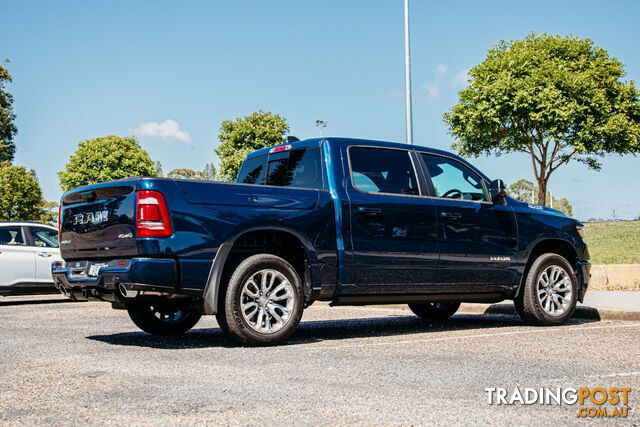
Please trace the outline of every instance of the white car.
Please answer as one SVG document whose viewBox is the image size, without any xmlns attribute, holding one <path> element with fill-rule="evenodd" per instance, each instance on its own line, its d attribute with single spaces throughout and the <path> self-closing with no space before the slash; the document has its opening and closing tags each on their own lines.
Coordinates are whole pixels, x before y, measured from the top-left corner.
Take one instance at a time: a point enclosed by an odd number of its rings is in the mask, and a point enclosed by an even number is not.
<svg viewBox="0 0 640 427">
<path fill-rule="evenodd" d="M 51 274 L 51 263 L 62 260 L 60 253 L 57 229 L 51 226 L 34 222 L 0 222 L 0 295 L 15 294 L 30 294 L 56 291 Z"/>
</svg>

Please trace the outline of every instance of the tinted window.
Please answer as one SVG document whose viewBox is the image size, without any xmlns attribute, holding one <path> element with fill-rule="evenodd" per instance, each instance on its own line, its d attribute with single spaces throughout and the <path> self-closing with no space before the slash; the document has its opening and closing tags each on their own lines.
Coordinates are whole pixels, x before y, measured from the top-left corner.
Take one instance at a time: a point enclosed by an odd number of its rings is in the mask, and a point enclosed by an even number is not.
<svg viewBox="0 0 640 427">
<path fill-rule="evenodd" d="M 482 180 L 479 176 L 466 166 L 454 160 L 443 157 L 424 154 L 422 156 L 432 181 L 436 196 L 446 198 L 466 200 L 488 201 Z"/>
<path fill-rule="evenodd" d="M 415 195 L 419 194 L 416 176 L 408 152 L 406 151 L 380 148 L 352 147 L 349 152 L 353 181 L 353 185 L 358 189 L 365 192 Z"/>
<path fill-rule="evenodd" d="M 59 246 L 58 241 L 58 231 L 46 228 L 30 228 L 30 232 L 34 241 L 35 246 L 42 247 L 49 247 L 56 248 Z"/>
<path fill-rule="evenodd" d="M 259 156 L 244 161 L 240 170 L 237 180 L 238 183 L 255 184 L 264 184 L 264 179 L 266 171 L 266 166 L 267 156 Z"/>
<path fill-rule="evenodd" d="M 17 245 L 22 246 L 26 245 L 22 232 L 21 227 L 17 226 L 15 227 L 4 227 L 0 228 L 0 245 Z"/>
<path fill-rule="evenodd" d="M 317 148 L 309 148 L 305 149 L 299 149 L 275 154 L 269 156 L 266 185 L 299 187 L 300 188 L 313 188 L 317 189 L 322 188 L 322 178 L 320 156 L 320 150 Z"/>
</svg>

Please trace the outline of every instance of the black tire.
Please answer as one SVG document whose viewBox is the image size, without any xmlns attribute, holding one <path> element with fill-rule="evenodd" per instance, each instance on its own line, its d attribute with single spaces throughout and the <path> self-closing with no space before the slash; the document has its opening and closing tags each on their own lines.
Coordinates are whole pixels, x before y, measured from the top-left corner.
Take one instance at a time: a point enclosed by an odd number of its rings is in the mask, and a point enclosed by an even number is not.
<svg viewBox="0 0 640 427">
<path fill-rule="evenodd" d="M 163 301 L 155 304 L 126 304 L 127 311 L 132 321 L 142 330 L 151 334 L 158 335 L 177 335 L 185 333 L 198 323 L 201 317 L 201 313 L 195 309 L 185 307 L 186 303 L 179 304 L 173 301 Z"/>
<path fill-rule="evenodd" d="M 460 306 L 460 302 L 428 302 L 426 303 L 415 303 L 409 304 L 409 307 L 412 312 L 424 320 L 442 321 L 447 319 L 457 312 Z"/>
<path fill-rule="evenodd" d="M 574 314 L 577 302 L 577 276 L 571 264 L 563 257 L 554 253 L 545 253 L 536 258 L 529 269 L 522 289 L 519 295 L 514 301 L 515 308 L 519 315 L 528 323 L 536 325 L 560 325 L 566 323 Z M 553 274 L 554 267 L 558 267 L 561 272 L 555 286 L 549 274 Z M 552 284 L 545 286 L 543 276 L 546 271 L 547 281 Z M 569 292 L 558 292 L 566 288 Z M 561 286 L 565 276 L 567 280 Z M 552 313 L 555 309 L 556 313 Z"/>
<path fill-rule="evenodd" d="M 301 319 L 304 307 L 304 301 L 302 283 L 299 276 L 293 267 L 285 260 L 277 256 L 269 254 L 259 254 L 247 258 L 238 265 L 229 280 L 225 293 L 221 296 L 216 317 L 222 330 L 233 339 L 241 344 L 258 346 L 275 345 L 284 341 L 294 333 Z M 269 280 L 274 277 L 271 287 L 265 288 L 250 285 L 254 280 L 261 282 L 263 274 Z M 272 295 L 273 301 L 269 297 L 268 290 L 275 291 L 281 284 L 287 292 L 279 295 Z M 247 295 L 247 290 L 261 296 L 257 299 L 253 299 Z M 276 305 L 285 303 L 289 304 L 286 312 Z M 271 314 L 272 310 L 281 318 L 282 324 Z M 272 325 L 272 319 L 277 322 L 272 331 L 267 331 Z M 274 300 L 283 295 L 287 295 L 287 300 Z M 255 317 L 251 316 L 253 307 L 258 311 Z M 243 314 L 242 309 L 243 302 L 245 309 Z M 286 285 L 284 278 L 290 284 Z M 262 309 L 264 314 L 259 314 Z"/>
</svg>

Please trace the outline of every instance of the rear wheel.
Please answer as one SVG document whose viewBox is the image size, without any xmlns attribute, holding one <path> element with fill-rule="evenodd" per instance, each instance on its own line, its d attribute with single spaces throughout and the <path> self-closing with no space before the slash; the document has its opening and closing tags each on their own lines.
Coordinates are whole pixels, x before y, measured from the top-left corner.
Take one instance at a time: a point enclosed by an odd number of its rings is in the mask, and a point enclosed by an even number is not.
<svg viewBox="0 0 640 427">
<path fill-rule="evenodd" d="M 440 321 L 445 320 L 452 316 L 460 308 L 460 302 L 429 302 L 425 303 L 415 303 L 409 304 L 409 307 L 413 313 L 425 320 L 433 320 Z"/>
<path fill-rule="evenodd" d="M 167 300 L 151 304 L 127 304 L 127 311 L 132 321 L 141 329 L 146 332 L 157 335 L 176 335 L 184 333 L 191 329 L 199 320 L 201 316 L 200 312 L 192 308 L 188 308 L 186 302 L 176 302 Z"/>
<path fill-rule="evenodd" d="M 577 277 L 570 263 L 562 256 L 552 253 L 548 253 L 540 256 L 534 261 L 529 270 L 522 290 L 514 302 L 517 311 L 524 320 L 530 323 L 538 325 L 559 325 L 565 323 L 574 313 L 577 302 Z"/>
<path fill-rule="evenodd" d="M 238 265 L 231 277 L 223 299 L 219 305 L 216 317 L 223 331 L 240 343 L 252 345 L 275 345 L 285 340 L 296 330 L 303 312 L 303 294 L 301 281 L 296 271 L 286 260 L 271 254 L 259 254 L 248 258 Z"/>
</svg>

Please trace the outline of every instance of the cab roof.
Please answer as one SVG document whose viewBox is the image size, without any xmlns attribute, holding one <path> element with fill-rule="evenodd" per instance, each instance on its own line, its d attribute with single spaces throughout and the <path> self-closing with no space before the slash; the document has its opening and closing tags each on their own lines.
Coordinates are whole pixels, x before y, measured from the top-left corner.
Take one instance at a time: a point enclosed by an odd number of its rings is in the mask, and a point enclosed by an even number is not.
<svg viewBox="0 0 640 427">
<path fill-rule="evenodd" d="M 269 154 L 281 147 L 285 150 L 293 150 L 302 148 L 317 147 L 324 141 L 334 144 L 341 145 L 345 144 L 354 145 L 365 145 L 388 148 L 397 148 L 416 151 L 424 153 L 433 154 L 454 158 L 460 161 L 478 173 L 488 181 L 492 181 L 486 175 L 464 159 L 450 152 L 424 146 L 393 142 L 366 139 L 339 137 L 325 137 L 321 138 L 312 138 L 294 142 L 287 142 L 275 146 L 263 148 L 249 153 L 246 158 L 247 159 Z"/>
</svg>

